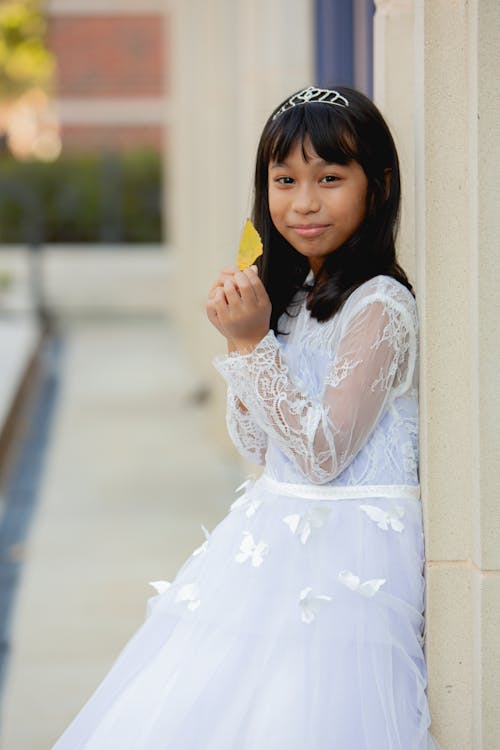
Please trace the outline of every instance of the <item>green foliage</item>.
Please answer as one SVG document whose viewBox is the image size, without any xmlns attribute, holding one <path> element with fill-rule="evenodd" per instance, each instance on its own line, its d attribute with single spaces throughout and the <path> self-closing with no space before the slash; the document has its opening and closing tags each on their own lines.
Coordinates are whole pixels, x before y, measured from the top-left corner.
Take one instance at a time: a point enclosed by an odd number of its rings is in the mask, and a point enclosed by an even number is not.
<svg viewBox="0 0 500 750">
<path fill-rule="evenodd" d="M 160 242 L 162 238 L 161 197 L 162 174 L 160 157 L 152 151 L 136 151 L 124 154 L 102 155 L 63 156 L 53 163 L 35 162 L 19 162 L 7 156 L 0 159 L 0 242 L 7 243 L 25 242 L 38 236 L 46 242 L 54 243 L 107 242 Z"/>
<path fill-rule="evenodd" d="M 32 87 L 48 88 L 51 82 L 55 66 L 54 58 L 45 46 L 46 24 L 39 0 L 1 0 L 0 5 L 0 97 L 9 98 L 22 93 Z"/>
</svg>

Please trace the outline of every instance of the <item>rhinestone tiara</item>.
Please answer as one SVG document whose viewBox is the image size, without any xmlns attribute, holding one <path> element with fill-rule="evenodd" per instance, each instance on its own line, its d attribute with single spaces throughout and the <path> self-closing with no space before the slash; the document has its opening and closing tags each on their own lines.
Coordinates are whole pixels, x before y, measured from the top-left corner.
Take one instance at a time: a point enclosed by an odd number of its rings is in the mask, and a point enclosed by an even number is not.
<svg viewBox="0 0 500 750">
<path fill-rule="evenodd" d="M 349 101 L 336 90 L 322 89 L 310 86 L 293 95 L 285 103 L 272 117 L 273 121 L 282 114 L 293 107 L 309 103 L 318 103 L 334 105 L 334 106 L 349 107 Z"/>
</svg>

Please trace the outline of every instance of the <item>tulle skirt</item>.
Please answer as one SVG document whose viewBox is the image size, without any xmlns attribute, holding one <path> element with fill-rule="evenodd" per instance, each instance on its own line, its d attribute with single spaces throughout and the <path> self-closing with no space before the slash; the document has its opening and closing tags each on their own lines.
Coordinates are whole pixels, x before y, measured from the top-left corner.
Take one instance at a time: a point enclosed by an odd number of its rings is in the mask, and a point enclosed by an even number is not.
<svg viewBox="0 0 500 750">
<path fill-rule="evenodd" d="M 248 482 L 226 517 L 187 560 L 172 583 L 155 581 L 158 594 L 149 600 L 147 620 L 125 648 L 106 678 L 55 746 L 54 750 L 427 750 L 437 747 L 429 732 L 430 719 L 426 695 L 426 668 L 423 653 L 424 557 L 421 509 L 416 488 L 404 487 L 335 488 L 281 484 L 264 476 L 255 483 Z"/>
</svg>

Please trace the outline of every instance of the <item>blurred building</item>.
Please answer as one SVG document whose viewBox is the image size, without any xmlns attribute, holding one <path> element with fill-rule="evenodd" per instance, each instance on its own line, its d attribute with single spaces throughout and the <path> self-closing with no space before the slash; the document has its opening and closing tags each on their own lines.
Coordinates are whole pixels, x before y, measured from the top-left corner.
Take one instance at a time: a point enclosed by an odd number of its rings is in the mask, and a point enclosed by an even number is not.
<svg viewBox="0 0 500 750">
<path fill-rule="evenodd" d="M 49 26 L 48 44 L 57 61 L 56 96 L 64 150 L 79 151 L 126 150 L 145 147 L 159 151 L 163 148 L 165 131 L 168 127 L 167 70 L 165 60 L 167 44 L 166 3 L 162 0 L 49 0 L 47 7 Z"/>
</svg>

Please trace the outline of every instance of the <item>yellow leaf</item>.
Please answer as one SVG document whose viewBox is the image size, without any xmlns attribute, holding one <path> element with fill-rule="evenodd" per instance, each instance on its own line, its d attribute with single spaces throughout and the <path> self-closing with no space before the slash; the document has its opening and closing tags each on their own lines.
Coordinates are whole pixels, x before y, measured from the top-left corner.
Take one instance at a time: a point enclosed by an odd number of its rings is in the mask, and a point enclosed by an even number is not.
<svg viewBox="0 0 500 750">
<path fill-rule="evenodd" d="M 252 265 L 255 261 L 263 252 L 263 247 L 261 239 L 251 220 L 247 220 L 244 226 L 240 242 L 237 259 L 238 269 L 243 270 Z"/>
</svg>

